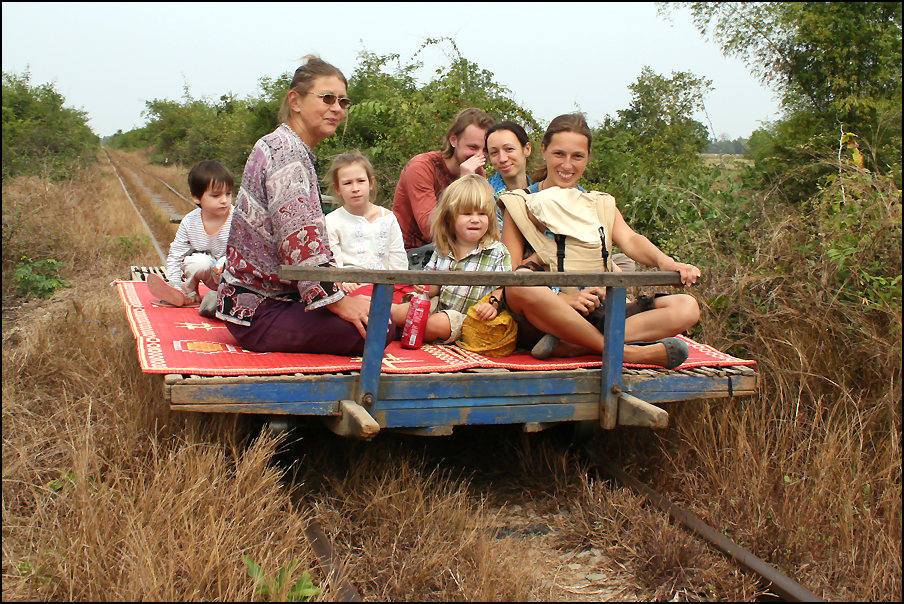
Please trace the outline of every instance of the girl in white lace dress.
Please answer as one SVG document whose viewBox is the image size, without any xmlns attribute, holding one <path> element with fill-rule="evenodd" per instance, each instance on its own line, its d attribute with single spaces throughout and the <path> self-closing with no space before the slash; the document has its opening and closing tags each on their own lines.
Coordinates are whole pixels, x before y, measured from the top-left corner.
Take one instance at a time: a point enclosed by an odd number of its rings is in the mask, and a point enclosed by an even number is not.
<svg viewBox="0 0 904 604">
<path fill-rule="evenodd" d="M 376 197 L 377 187 L 372 165 L 368 159 L 358 151 L 336 156 L 326 177 L 334 194 L 342 199 L 345 204 L 325 216 L 330 248 L 338 266 L 374 270 L 407 270 L 408 264 L 401 229 L 393 213 L 389 210 L 373 203 Z M 347 282 L 342 284 L 342 289 L 348 294 L 366 284 Z"/>
</svg>

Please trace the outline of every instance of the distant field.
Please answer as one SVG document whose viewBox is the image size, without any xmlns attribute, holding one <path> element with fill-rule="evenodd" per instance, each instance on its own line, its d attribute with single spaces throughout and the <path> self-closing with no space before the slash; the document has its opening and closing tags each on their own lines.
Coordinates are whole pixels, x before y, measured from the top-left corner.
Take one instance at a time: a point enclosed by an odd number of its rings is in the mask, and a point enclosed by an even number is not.
<svg viewBox="0 0 904 604">
<path fill-rule="evenodd" d="M 712 154 L 704 153 L 699 155 L 701 155 L 707 165 L 728 164 L 746 164 L 754 168 L 755 164 L 754 160 L 748 159 L 742 154 Z"/>
</svg>

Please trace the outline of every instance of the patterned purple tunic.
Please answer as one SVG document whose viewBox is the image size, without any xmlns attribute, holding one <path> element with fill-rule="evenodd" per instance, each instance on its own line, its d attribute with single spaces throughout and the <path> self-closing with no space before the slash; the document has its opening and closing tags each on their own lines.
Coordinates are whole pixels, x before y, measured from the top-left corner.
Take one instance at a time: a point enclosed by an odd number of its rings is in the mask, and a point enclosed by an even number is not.
<svg viewBox="0 0 904 604">
<path fill-rule="evenodd" d="M 282 123 L 275 131 L 259 139 L 248 158 L 236 202 L 226 254 L 227 261 L 218 293 L 217 318 L 241 325 L 250 326 L 256 309 L 266 298 L 303 303 L 307 311 L 334 303 L 345 295 L 333 282 L 284 281 L 278 278 L 279 265 L 310 266 L 335 266 L 329 246 L 318 181 L 314 165 L 316 158 L 312 151 L 288 125 Z"/>
</svg>

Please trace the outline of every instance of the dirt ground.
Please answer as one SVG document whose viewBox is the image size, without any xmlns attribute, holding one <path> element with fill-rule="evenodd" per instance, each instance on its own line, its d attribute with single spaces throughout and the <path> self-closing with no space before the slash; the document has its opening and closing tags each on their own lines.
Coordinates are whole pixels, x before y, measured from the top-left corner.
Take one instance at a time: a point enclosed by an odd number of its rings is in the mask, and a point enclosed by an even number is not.
<svg viewBox="0 0 904 604">
<path fill-rule="evenodd" d="M 557 546 L 557 541 L 562 535 L 561 523 L 568 511 L 543 511 L 533 501 L 498 508 L 497 538 L 519 544 L 523 556 L 511 560 L 512 564 L 534 566 L 536 575 L 541 578 L 548 601 L 571 602 L 587 602 L 637 600 L 632 594 L 625 593 L 625 578 L 615 562 L 599 549 L 589 548 L 574 552 L 563 552 Z"/>
</svg>

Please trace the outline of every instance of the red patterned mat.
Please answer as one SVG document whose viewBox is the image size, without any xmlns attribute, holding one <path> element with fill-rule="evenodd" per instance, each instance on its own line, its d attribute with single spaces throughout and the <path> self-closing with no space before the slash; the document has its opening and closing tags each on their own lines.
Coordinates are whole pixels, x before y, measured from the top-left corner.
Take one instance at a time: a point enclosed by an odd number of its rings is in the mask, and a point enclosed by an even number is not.
<svg viewBox="0 0 904 604">
<path fill-rule="evenodd" d="M 156 306 L 144 281 L 117 281 L 116 285 L 137 343 L 140 364 L 145 373 L 209 375 L 263 375 L 305 373 L 325 373 L 361 369 L 361 357 L 297 353 L 260 353 L 241 349 L 221 321 L 200 317 L 197 308 L 184 308 Z M 551 370 L 602 366 L 601 360 L 595 355 L 565 359 L 535 360 L 526 350 L 507 357 L 494 359 L 453 346 L 427 345 L 418 350 L 403 349 L 397 341 L 386 347 L 381 370 L 386 373 L 411 373 L 452 372 L 479 367 L 524 370 Z M 709 346 L 684 338 L 691 350 L 690 357 L 679 369 L 704 366 L 755 365 L 755 361 L 741 360 L 722 353 Z M 629 367 L 655 367 L 643 365 L 625 364 Z"/>
</svg>

